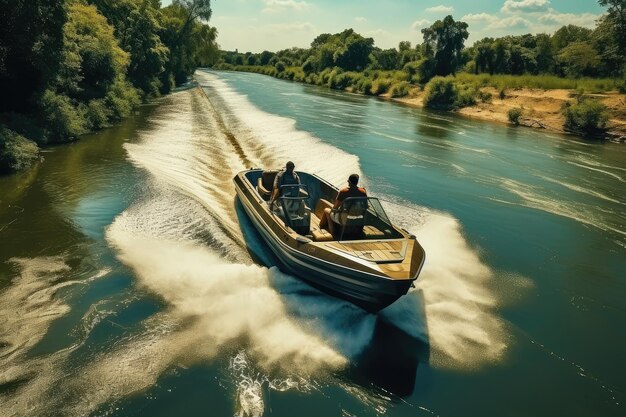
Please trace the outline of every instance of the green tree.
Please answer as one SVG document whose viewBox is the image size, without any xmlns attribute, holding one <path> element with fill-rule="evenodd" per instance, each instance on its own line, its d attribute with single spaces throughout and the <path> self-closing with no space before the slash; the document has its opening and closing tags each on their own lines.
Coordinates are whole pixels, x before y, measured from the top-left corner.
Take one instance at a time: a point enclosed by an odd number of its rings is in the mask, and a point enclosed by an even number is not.
<svg viewBox="0 0 626 417">
<path fill-rule="evenodd" d="M 169 56 L 169 50 L 162 42 L 158 34 L 160 29 L 159 21 L 160 15 L 158 2 L 137 0 L 89 0 L 89 3 L 94 4 L 113 26 L 121 48 L 131 55 L 127 74 L 130 81 L 147 95 L 152 96 L 158 95 L 161 84 L 159 77 L 164 70 Z"/>
<path fill-rule="evenodd" d="M 462 62 L 461 55 L 464 45 L 464 41 L 469 37 L 468 26 L 466 22 L 455 22 L 452 16 L 448 15 L 443 20 L 438 20 L 429 28 L 422 29 L 424 39 L 424 43 L 429 44 L 434 49 L 436 64 L 436 73 L 443 76 L 455 73 Z"/>
<path fill-rule="evenodd" d="M 394 48 L 383 50 L 374 50 L 371 55 L 372 61 L 378 64 L 378 68 L 385 70 L 393 70 L 398 68 L 400 61 L 400 53 Z"/>
<path fill-rule="evenodd" d="M 494 52 L 493 65 L 494 69 L 493 70 L 494 73 L 504 74 L 510 72 L 510 44 L 504 38 L 496 39 L 492 46 Z"/>
<path fill-rule="evenodd" d="M 600 58 L 597 52 L 589 42 L 574 42 L 562 49 L 558 56 L 558 60 L 563 72 L 567 75 L 572 77 L 591 76 L 596 74 L 597 68 L 600 63 Z"/>
<path fill-rule="evenodd" d="M 550 35 L 546 34 L 538 34 L 536 37 L 536 47 L 535 51 L 537 66 L 537 72 L 542 73 L 549 73 L 553 71 L 555 62 L 555 56 L 553 44 Z"/>
<path fill-rule="evenodd" d="M 557 52 L 574 42 L 583 42 L 589 40 L 592 32 L 591 30 L 586 28 L 570 24 L 562 27 L 553 34 L 552 39 L 553 45 Z"/>
<path fill-rule="evenodd" d="M 209 0 L 175 0 L 171 5 L 161 10 L 161 28 L 159 35 L 164 44 L 169 48 L 170 54 L 165 70 L 162 74 L 161 79 L 163 84 L 162 91 L 167 92 L 175 84 L 185 83 L 196 67 L 196 49 L 199 45 L 193 38 L 197 26 L 210 19 L 212 13 Z M 217 48 L 217 44 L 211 46 Z"/>
<path fill-rule="evenodd" d="M 259 61 L 260 61 L 260 65 L 264 65 L 262 66 L 268 65 L 268 64 L 270 60 L 274 55 L 275 54 L 269 51 L 265 50 L 260 54 Z"/>
<path fill-rule="evenodd" d="M 350 28 L 339 35 L 343 41 L 343 45 L 338 48 L 334 53 L 333 58 L 336 66 L 348 71 L 363 70 L 369 62 L 369 56 L 373 49 L 374 40 L 371 38 L 366 38 L 356 33 Z"/>
<path fill-rule="evenodd" d="M 0 111 L 30 112 L 41 95 L 58 70 L 63 44 L 63 27 L 67 18 L 64 1 L 34 0 L 0 0 L 0 89 L 2 96 L 0 103 Z"/>
<path fill-rule="evenodd" d="M 494 40 L 493 38 L 484 38 L 474 44 L 476 68 L 476 72 L 488 72 L 493 75 L 494 69 L 494 50 L 492 47 Z"/>
<path fill-rule="evenodd" d="M 618 42 L 620 53 L 622 56 L 626 55 L 626 0 L 599 0 L 599 4 L 603 6 L 608 6 L 608 18 L 614 28 L 614 32 L 617 36 L 616 38 Z"/>
</svg>

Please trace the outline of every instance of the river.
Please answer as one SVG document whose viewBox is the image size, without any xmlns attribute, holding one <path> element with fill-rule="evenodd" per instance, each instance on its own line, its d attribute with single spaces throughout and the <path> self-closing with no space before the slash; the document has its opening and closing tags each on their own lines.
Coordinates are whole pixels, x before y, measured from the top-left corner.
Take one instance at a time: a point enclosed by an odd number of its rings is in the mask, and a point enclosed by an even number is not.
<svg viewBox="0 0 626 417">
<path fill-rule="evenodd" d="M 624 359 L 626 311 L 626 146 L 592 142 L 531 129 L 492 124 L 253 74 L 198 70 L 197 83 L 140 108 L 130 119 L 69 145 L 47 148 L 42 162 L 25 173 L 0 178 L 0 416 L 161 416 L 176 415 L 263 416 L 477 416 L 624 415 L 626 392 Z M 427 261 L 414 290 L 376 316 L 314 290 L 273 266 L 273 260 L 234 197 L 233 175 L 249 167 L 280 167 L 292 159 L 298 170 L 314 172 L 340 186 L 356 171 L 370 194 L 381 199 L 392 220 L 415 234 L 426 250 Z"/>
</svg>

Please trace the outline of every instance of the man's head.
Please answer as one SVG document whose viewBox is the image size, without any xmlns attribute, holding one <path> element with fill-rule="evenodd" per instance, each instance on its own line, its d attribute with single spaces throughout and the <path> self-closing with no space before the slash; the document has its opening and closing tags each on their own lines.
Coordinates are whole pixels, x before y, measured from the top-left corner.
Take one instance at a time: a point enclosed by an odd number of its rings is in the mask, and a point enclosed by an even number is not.
<svg viewBox="0 0 626 417">
<path fill-rule="evenodd" d="M 295 166 L 295 165 L 292 161 L 288 161 L 286 164 L 286 169 L 288 172 L 292 172 L 294 170 Z"/>
<path fill-rule="evenodd" d="M 349 184 L 355 186 L 358 184 L 359 179 L 359 175 L 357 174 L 351 174 L 348 179 Z"/>
</svg>

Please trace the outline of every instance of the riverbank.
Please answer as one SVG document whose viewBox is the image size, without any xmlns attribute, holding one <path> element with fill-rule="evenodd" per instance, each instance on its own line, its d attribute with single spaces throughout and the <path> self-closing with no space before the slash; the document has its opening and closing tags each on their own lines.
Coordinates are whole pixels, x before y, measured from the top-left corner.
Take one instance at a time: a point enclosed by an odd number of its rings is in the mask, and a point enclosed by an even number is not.
<svg viewBox="0 0 626 417">
<path fill-rule="evenodd" d="M 553 132 L 568 133 L 564 128 L 565 118 L 561 110 L 565 104 L 574 101 L 576 92 L 573 90 L 559 89 L 549 90 L 524 88 L 507 90 L 504 97 L 500 98 L 498 89 L 491 87 L 481 88 L 481 92 L 491 95 L 491 99 L 485 102 L 479 102 L 472 106 L 464 107 L 452 112 L 474 119 L 511 124 L 508 117 L 509 110 L 519 107 L 522 111 L 522 115 L 519 121 L 520 125 L 534 128 L 545 129 Z M 607 135 L 612 139 L 623 142 L 626 137 L 626 95 L 615 92 L 589 94 L 589 96 L 599 101 L 607 107 L 610 115 Z M 412 96 L 393 98 L 388 94 L 382 95 L 381 97 L 414 107 L 424 107 L 424 93 L 415 91 Z"/>
</svg>

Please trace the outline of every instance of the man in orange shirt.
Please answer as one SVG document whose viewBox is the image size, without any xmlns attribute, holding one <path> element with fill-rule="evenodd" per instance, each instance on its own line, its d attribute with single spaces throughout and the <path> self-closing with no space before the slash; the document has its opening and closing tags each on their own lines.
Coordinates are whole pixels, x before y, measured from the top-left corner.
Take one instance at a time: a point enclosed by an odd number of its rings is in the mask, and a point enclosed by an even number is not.
<svg viewBox="0 0 626 417">
<path fill-rule="evenodd" d="M 349 186 L 340 190 L 335 200 L 333 207 L 335 209 L 339 208 L 345 199 L 349 197 L 368 197 L 365 189 L 361 187 L 358 187 L 359 175 L 357 174 L 351 174 L 348 179 Z M 329 227 L 328 226 L 329 219 L 334 221 L 331 217 L 331 209 L 326 208 L 322 217 L 320 220 L 320 229 Z"/>
</svg>

